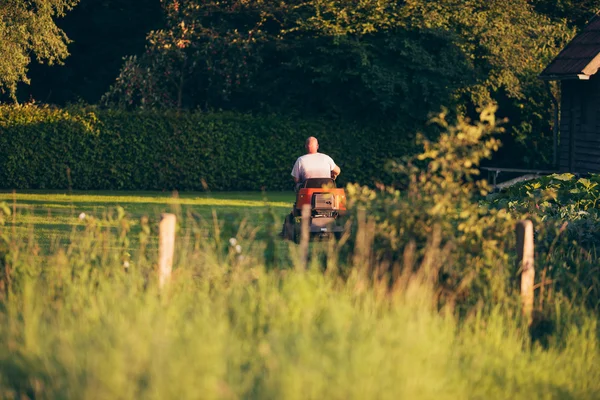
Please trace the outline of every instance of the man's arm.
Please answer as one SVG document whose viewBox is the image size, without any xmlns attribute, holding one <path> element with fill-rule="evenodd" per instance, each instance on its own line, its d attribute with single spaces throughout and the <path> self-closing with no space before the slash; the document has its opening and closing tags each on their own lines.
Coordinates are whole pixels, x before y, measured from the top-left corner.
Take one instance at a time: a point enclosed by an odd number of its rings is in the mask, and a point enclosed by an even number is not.
<svg viewBox="0 0 600 400">
<path fill-rule="evenodd" d="M 341 173 L 341 169 L 336 165 L 331 171 L 331 178 L 334 179 Z"/>
<path fill-rule="evenodd" d="M 297 159 L 293 167 L 291 174 L 296 184 L 300 182 L 300 174 L 301 176 L 300 169 L 300 164 L 299 159 Z"/>
</svg>

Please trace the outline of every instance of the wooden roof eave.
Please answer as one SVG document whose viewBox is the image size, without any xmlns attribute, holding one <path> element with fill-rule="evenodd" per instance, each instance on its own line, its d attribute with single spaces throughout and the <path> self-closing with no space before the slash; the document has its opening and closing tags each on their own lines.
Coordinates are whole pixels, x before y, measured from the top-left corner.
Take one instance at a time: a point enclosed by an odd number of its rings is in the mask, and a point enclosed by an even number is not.
<svg viewBox="0 0 600 400">
<path fill-rule="evenodd" d="M 598 53 L 586 66 L 582 71 L 582 73 L 588 76 L 595 75 L 600 67 L 600 53 Z"/>
<path fill-rule="evenodd" d="M 555 74 L 553 75 L 541 75 L 538 77 L 542 80 L 547 81 L 573 80 L 589 80 L 591 76 L 590 75 L 582 74 L 569 74 L 559 75 Z"/>
<path fill-rule="evenodd" d="M 558 74 L 543 74 L 539 76 L 540 79 L 549 81 L 556 80 L 589 80 L 591 76 L 596 74 L 600 68 L 600 51 L 582 70 L 580 73 Z"/>
</svg>

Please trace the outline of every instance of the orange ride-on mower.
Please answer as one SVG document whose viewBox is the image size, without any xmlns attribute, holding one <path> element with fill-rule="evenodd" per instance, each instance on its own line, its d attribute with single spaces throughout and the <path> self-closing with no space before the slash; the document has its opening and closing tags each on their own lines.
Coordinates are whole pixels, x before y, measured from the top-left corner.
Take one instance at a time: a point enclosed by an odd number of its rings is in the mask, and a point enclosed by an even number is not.
<svg viewBox="0 0 600 400">
<path fill-rule="evenodd" d="M 288 240 L 298 243 L 300 241 L 302 220 L 302 209 L 304 205 L 310 205 L 311 210 L 309 224 L 309 232 L 311 238 L 328 238 L 334 235 L 338 240 L 344 230 L 344 224 L 343 220 L 346 215 L 346 197 L 344 188 L 336 188 L 334 179 L 326 178 L 315 178 L 311 179 L 307 179 L 298 191 L 296 195 L 296 201 L 292 211 L 286 217 L 283 228 L 283 237 Z"/>
</svg>

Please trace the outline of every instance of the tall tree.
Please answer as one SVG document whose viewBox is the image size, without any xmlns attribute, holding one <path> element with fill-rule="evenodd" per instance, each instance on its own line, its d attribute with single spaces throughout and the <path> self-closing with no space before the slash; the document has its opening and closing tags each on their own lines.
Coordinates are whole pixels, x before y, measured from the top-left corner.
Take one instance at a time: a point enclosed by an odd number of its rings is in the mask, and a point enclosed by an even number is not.
<svg viewBox="0 0 600 400">
<path fill-rule="evenodd" d="M 204 103 L 217 107 L 236 107 L 232 94 L 238 92 L 255 99 L 258 89 L 273 90 L 260 98 L 260 102 L 287 103 L 286 93 L 297 95 L 275 84 L 281 80 L 286 87 L 318 91 L 310 94 L 315 99 L 350 88 L 361 103 L 370 97 L 378 107 L 398 108 L 398 102 L 420 100 L 406 96 L 438 97 L 440 89 L 445 87 L 456 95 L 466 94 L 474 105 L 488 103 L 499 90 L 514 99 L 524 99 L 527 84 L 571 33 L 564 24 L 551 22 L 549 18 L 536 12 L 528 0 L 388 0 L 370 1 L 342 0 L 333 2 L 321 0 L 300 0 L 285 2 L 273 0 L 163 0 L 169 26 L 150 35 L 146 55 L 129 61 L 124 69 L 121 84 L 138 83 L 121 88 L 121 93 L 138 94 L 145 105 L 170 105 L 196 107 Z M 331 104 L 346 100 L 338 94 L 327 100 Z M 138 69 L 149 72 L 140 83 Z M 416 78 L 422 88 L 415 92 L 412 88 Z M 299 103 L 307 103 L 303 97 Z"/>
<path fill-rule="evenodd" d="M 16 89 L 19 82 L 30 83 L 27 74 L 32 55 L 40 62 L 50 64 L 62 62 L 68 55 L 67 45 L 69 40 L 63 31 L 56 26 L 54 19 L 63 15 L 77 4 L 79 0 L 4 0 L 0 6 L 0 93 L 6 94 L 16 102 Z"/>
</svg>

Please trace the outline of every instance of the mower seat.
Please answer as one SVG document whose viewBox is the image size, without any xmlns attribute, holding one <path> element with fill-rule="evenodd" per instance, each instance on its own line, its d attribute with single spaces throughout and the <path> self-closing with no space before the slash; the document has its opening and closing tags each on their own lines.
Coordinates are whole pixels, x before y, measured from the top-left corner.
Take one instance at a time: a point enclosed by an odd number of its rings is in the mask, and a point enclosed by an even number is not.
<svg viewBox="0 0 600 400">
<path fill-rule="evenodd" d="M 336 181 L 330 178 L 310 178 L 303 182 L 304 183 L 302 187 L 303 188 L 321 188 L 324 186 L 326 186 L 334 188 L 336 187 L 335 182 Z"/>
</svg>

